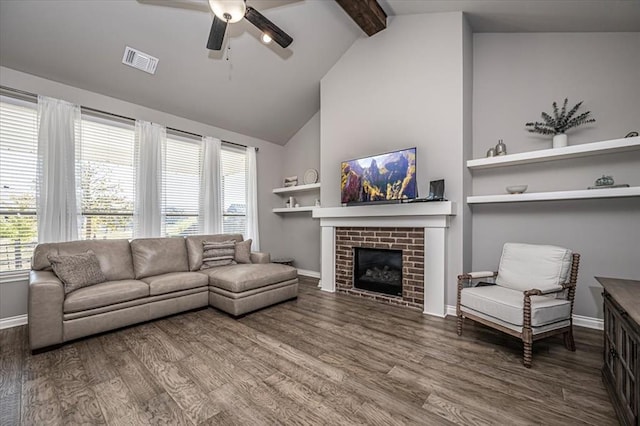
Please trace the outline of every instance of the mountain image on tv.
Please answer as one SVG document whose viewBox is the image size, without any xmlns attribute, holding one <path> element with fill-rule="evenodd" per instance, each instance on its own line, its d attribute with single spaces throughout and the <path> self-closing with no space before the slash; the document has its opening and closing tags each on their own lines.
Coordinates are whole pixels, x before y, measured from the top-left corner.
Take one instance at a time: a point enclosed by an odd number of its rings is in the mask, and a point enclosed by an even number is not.
<svg viewBox="0 0 640 426">
<path fill-rule="evenodd" d="M 342 162 L 341 167 L 341 202 L 345 204 L 411 199 L 417 197 L 416 170 L 416 147 L 375 156 Z"/>
</svg>

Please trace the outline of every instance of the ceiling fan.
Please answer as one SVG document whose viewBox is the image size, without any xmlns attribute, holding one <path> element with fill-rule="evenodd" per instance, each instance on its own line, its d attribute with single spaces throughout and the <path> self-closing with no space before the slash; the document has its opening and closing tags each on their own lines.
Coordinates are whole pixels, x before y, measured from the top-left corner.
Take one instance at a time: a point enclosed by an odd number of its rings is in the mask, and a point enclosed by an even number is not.
<svg viewBox="0 0 640 426">
<path fill-rule="evenodd" d="M 262 33 L 262 41 L 268 44 L 272 40 L 285 49 L 292 43 L 293 39 L 285 32 L 251 6 L 247 6 L 245 0 L 208 0 L 209 6 L 214 14 L 214 17 L 206 47 L 211 50 L 221 50 L 228 24 L 239 22 L 244 18 L 258 28 Z"/>
</svg>

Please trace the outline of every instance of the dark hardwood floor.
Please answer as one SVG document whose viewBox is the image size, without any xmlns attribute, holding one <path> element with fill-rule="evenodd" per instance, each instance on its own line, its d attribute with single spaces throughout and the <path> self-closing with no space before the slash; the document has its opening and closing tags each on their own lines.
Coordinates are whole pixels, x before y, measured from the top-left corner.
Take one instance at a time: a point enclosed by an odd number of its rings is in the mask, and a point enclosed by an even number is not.
<svg viewBox="0 0 640 426">
<path fill-rule="evenodd" d="M 322 293 L 309 281 L 301 285 L 299 298 L 235 320 L 211 308 L 187 313 L 77 341 L 53 351 L 33 356 L 28 351 L 26 326 L 0 330 L 0 421 L 1 425 L 147 424 L 158 425 L 227 424 L 248 425 L 271 424 L 368 424 L 386 425 L 405 424 L 592 425 L 618 424 L 600 377 L 602 332 L 576 328 L 576 353 L 567 351 L 558 337 L 534 343 L 533 369 L 525 369 L 521 362 L 521 342 L 467 321 L 462 338 L 456 335 L 454 320 L 423 316 L 420 312 L 381 304 L 351 296 Z"/>
</svg>

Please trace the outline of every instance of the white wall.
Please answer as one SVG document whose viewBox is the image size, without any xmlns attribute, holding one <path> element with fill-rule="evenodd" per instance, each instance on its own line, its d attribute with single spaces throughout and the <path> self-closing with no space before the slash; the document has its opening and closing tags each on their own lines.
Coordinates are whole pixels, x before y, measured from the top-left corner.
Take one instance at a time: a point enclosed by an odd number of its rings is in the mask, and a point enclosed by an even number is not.
<svg viewBox="0 0 640 426">
<path fill-rule="evenodd" d="M 504 34 L 474 34 L 473 147 L 474 158 L 484 157 L 487 149 L 503 138 L 509 153 L 551 148 L 550 138 L 528 133 L 524 126 L 525 122 L 539 120 L 541 111 L 550 112 L 552 100 L 561 101 L 567 96 L 572 105 L 584 99 L 584 111 L 591 110 L 597 122 L 568 132 L 570 145 L 619 138 L 633 130 L 640 132 L 640 33 L 628 33 Z M 640 279 L 640 198 L 603 200 L 481 205 L 473 206 L 473 270 L 496 269 L 502 244 L 507 241 L 553 244 L 570 248 L 582 255 L 574 313 L 584 316 L 602 318 L 601 288 L 594 279 L 596 275 Z M 585 189 L 603 174 L 612 174 L 617 182 L 640 186 L 640 151 L 503 168 L 474 172 L 473 191 L 476 195 L 505 193 L 505 185 L 529 184 L 528 192 Z"/>
<path fill-rule="evenodd" d="M 65 100 L 84 106 L 133 118 L 160 123 L 166 126 L 194 133 L 213 136 L 240 144 L 258 147 L 258 194 L 261 251 L 282 252 L 284 242 L 281 236 L 281 219 L 271 212 L 273 201 L 272 188 L 281 186 L 281 167 L 284 149 L 279 145 L 180 117 L 85 90 L 62 84 L 4 67 L 0 67 L 0 85 Z M 0 318 L 10 317 L 26 313 L 27 284 L 24 280 L 19 282 L 0 283 Z"/>
<path fill-rule="evenodd" d="M 471 95 L 469 77 L 467 73 L 467 84 L 463 84 L 464 76 L 463 55 L 470 66 L 470 46 L 463 50 L 463 44 L 470 45 L 471 37 L 461 12 L 389 17 L 387 29 L 369 38 L 358 40 L 321 80 L 321 146 L 322 206 L 340 206 L 340 161 L 413 146 L 417 146 L 417 177 L 420 196 L 427 196 L 429 180 L 441 178 L 446 179 L 446 194 L 449 200 L 455 201 L 458 207 L 457 216 L 452 219 L 448 242 L 448 303 L 455 304 L 455 276 L 463 271 L 464 174 L 462 165 L 464 140 L 470 143 L 469 126 L 464 136 L 465 122 L 472 118 L 464 115 L 464 89 Z"/>
<path fill-rule="evenodd" d="M 311 218 L 311 212 L 282 214 L 282 235 L 283 243 L 281 256 L 295 259 L 294 264 L 297 268 L 320 273 L 320 231 L 319 220 Z M 304 172 L 309 169 L 314 169 L 320 172 L 320 112 L 318 112 L 288 141 L 284 148 L 281 171 L 282 177 L 297 175 L 299 180 L 299 185 L 303 184 Z M 301 206 L 314 205 L 315 200 L 320 198 L 320 191 L 314 191 L 292 194 Z M 273 195 L 273 207 L 283 207 L 288 197 Z M 319 173 L 318 182 L 322 183 L 322 177 Z"/>
</svg>

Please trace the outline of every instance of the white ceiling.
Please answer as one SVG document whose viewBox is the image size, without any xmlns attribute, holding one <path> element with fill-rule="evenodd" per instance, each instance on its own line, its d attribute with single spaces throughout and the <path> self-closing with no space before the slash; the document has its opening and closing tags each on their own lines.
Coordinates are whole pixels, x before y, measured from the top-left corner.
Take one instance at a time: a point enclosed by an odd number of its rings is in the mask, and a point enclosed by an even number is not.
<svg viewBox="0 0 640 426">
<path fill-rule="evenodd" d="M 269 141 L 282 145 L 320 109 L 319 81 L 356 39 L 366 36 L 333 0 L 248 0 L 248 2 L 293 37 L 294 41 L 287 50 L 274 44 L 266 46 L 259 41 L 259 32 L 246 21 L 231 25 L 225 43 L 231 40 L 231 54 L 228 62 L 221 52 L 210 52 L 205 48 L 212 17 L 205 7 L 180 8 L 163 6 L 161 0 L 63 0 L 0 0 L 0 65 L 70 85 Z M 378 0 L 388 15 L 459 11 L 466 11 L 475 32 L 578 31 L 640 31 L 640 0 L 424 0 Z M 152 76 L 121 64 L 125 44 L 160 58 L 156 75 Z M 163 3 L 175 6 L 176 1 Z"/>
</svg>

